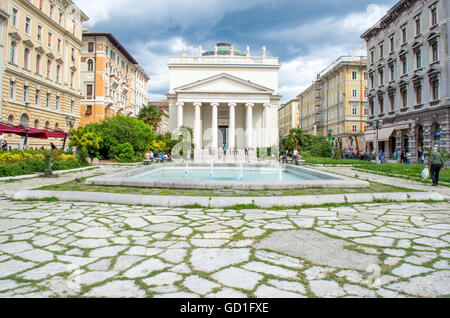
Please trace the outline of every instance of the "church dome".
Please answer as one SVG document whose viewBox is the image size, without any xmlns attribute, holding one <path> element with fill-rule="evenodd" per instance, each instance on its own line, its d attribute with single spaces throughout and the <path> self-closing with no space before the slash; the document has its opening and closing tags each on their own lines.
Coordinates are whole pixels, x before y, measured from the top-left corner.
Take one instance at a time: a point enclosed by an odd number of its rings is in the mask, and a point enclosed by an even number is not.
<svg viewBox="0 0 450 318">
<path fill-rule="evenodd" d="M 217 55 L 231 55 L 231 49 L 233 45 L 229 43 L 219 43 L 215 46 L 217 46 Z M 239 50 L 234 47 L 234 55 L 237 56 L 245 56 L 247 55 L 243 52 Z M 208 56 L 215 55 L 215 48 L 213 49 L 202 53 L 203 56 Z"/>
</svg>

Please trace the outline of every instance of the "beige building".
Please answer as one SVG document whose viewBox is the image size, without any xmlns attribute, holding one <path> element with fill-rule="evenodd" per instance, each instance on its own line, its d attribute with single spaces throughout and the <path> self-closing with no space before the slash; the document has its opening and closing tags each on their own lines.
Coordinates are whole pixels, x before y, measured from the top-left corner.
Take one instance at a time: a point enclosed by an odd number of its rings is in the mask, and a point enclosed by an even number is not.
<svg viewBox="0 0 450 318">
<path fill-rule="evenodd" d="M 288 135 L 291 129 L 299 127 L 299 103 L 298 99 L 294 99 L 282 105 L 281 106 L 278 111 L 278 117 L 279 135 L 280 139 L 281 139 Z"/>
<path fill-rule="evenodd" d="M 111 33 L 85 31 L 83 34 L 83 46 L 81 62 L 81 71 L 82 91 L 83 97 L 81 109 L 82 117 L 82 125 L 99 122 L 105 118 L 117 115 L 137 117 L 143 105 L 148 105 L 148 94 L 147 89 L 150 78 L 139 64 L 117 39 Z"/>
<path fill-rule="evenodd" d="M 367 104 L 367 60 L 363 57 L 355 57 L 350 56 L 339 58 L 318 75 L 317 80 L 307 89 L 298 96 L 300 113 L 300 128 L 308 133 L 315 134 L 320 134 L 334 138 L 333 142 L 337 147 L 340 143 L 344 150 L 354 151 L 359 147 L 360 151 L 365 151 L 364 133 L 367 128 L 368 113 Z"/>
<path fill-rule="evenodd" d="M 81 92 L 80 87 L 80 50 L 82 46 L 82 23 L 88 20 L 87 16 L 70 0 L 1 0 L 1 6 L 9 15 L 3 35 L 4 39 L 3 60 L 4 66 L 2 84 L 1 121 L 8 124 L 26 126 L 39 129 L 69 131 L 71 127 L 79 126 L 81 116 L 80 109 Z M 31 148 L 47 147 L 51 141 L 57 145 L 62 145 L 62 140 L 29 139 L 28 143 Z M 9 135 L 5 137 L 10 145 L 16 146 L 20 144 L 20 137 Z"/>
</svg>

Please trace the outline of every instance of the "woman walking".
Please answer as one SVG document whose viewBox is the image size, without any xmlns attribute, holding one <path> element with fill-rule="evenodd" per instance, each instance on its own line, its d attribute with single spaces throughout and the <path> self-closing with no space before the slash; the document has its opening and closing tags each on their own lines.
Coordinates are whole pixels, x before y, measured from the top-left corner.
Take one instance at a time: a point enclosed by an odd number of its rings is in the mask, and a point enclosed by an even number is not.
<svg viewBox="0 0 450 318">
<path fill-rule="evenodd" d="M 438 186 L 439 182 L 439 174 L 442 169 L 443 172 L 444 168 L 444 161 L 441 155 L 438 151 L 438 147 L 436 146 L 435 146 L 429 158 L 428 163 L 425 168 L 430 168 L 430 173 L 432 178 L 433 184 L 433 186 Z"/>
</svg>

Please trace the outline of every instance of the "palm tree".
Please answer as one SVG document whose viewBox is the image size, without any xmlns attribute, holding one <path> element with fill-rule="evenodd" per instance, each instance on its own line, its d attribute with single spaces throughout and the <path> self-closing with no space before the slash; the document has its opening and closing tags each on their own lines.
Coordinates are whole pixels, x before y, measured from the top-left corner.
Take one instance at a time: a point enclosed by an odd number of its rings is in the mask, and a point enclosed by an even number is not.
<svg viewBox="0 0 450 318">
<path fill-rule="evenodd" d="M 155 132 L 158 128 L 162 120 L 162 115 L 163 115 L 162 111 L 156 106 L 150 104 L 145 106 L 139 111 L 138 118 L 143 121 L 147 124 L 151 126 Z"/>
</svg>

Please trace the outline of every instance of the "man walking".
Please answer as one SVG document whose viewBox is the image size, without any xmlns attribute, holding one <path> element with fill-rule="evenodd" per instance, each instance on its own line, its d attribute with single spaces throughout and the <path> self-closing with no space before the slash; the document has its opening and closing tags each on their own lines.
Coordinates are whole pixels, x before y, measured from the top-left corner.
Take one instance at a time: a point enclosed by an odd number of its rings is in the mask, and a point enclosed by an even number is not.
<svg viewBox="0 0 450 318">
<path fill-rule="evenodd" d="M 438 186 L 439 182 L 439 174 L 442 169 L 443 172 L 444 168 L 444 161 L 441 155 L 438 151 L 438 147 L 436 146 L 435 146 L 429 158 L 428 163 L 425 168 L 430 168 L 430 173 L 432 178 L 433 184 L 433 186 Z"/>
</svg>

